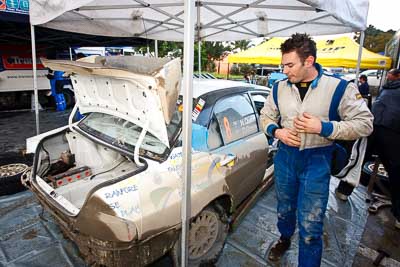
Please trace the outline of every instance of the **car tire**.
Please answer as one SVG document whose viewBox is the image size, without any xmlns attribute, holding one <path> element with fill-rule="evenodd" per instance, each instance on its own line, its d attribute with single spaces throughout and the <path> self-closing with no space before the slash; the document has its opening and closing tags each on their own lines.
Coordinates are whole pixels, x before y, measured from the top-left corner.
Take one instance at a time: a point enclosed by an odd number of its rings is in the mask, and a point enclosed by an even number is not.
<svg viewBox="0 0 400 267">
<path fill-rule="evenodd" d="M 22 174 L 29 168 L 26 164 L 18 163 L 13 163 L 15 164 L 11 164 L 0 166 L 0 196 L 13 194 L 26 190 L 27 188 L 23 186 L 20 179 Z"/>
<path fill-rule="evenodd" d="M 360 179 L 360 183 L 365 186 L 368 186 L 370 178 L 373 172 L 374 166 L 374 161 L 369 161 L 365 163 L 364 163 Z M 377 178 L 381 181 L 382 185 L 388 188 L 390 188 L 388 175 L 384 168 L 385 167 L 381 164 L 380 164 L 377 175 Z M 380 187 L 374 186 L 374 190 L 375 190 L 379 193 L 381 193 Z"/>
<path fill-rule="evenodd" d="M 229 226 L 226 212 L 219 204 L 207 207 L 201 211 L 199 215 L 194 218 L 190 225 L 189 235 L 188 266 L 213 266 L 217 261 L 222 251 L 228 234 Z M 181 266 L 180 262 L 181 260 L 181 237 L 175 244 L 171 252 L 174 266 Z"/>
</svg>

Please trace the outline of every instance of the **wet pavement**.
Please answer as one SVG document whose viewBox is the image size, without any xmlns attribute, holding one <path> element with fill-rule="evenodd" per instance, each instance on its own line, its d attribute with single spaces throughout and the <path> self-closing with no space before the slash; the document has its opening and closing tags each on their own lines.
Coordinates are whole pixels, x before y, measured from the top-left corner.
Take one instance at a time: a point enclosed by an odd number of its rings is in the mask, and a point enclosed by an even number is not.
<svg viewBox="0 0 400 267">
<path fill-rule="evenodd" d="M 395 220 L 389 209 L 391 208 L 383 208 L 376 214 L 370 214 L 368 219 L 358 251 L 355 257 L 353 266 L 374 266 L 373 263 L 381 253 L 386 256 L 382 258 L 380 266 L 400 267 L 400 230 L 394 227 Z"/>
<path fill-rule="evenodd" d="M 80 257 L 76 246 L 70 241 L 64 238 L 59 228 L 52 218 L 38 203 L 30 192 L 26 191 L 10 196 L 0 197 L 0 266 L 85 266 L 84 262 Z M 271 266 L 263 259 L 267 249 L 279 236 L 276 226 L 276 213 L 275 209 L 276 201 L 275 193 L 272 187 L 262 195 L 234 232 L 230 234 L 217 266 L 225 267 L 238 266 Z M 325 219 L 324 250 L 322 266 L 352 266 L 354 256 L 357 252 L 358 247 L 367 218 L 366 209 L 363 199 L 364 191 L 359 189 L 354 193 L 348 202 L 343 202 L 336 199 L 333 192 L 337 181 L 332 180 L 328 211 Z M 281 262 L 281 266 L 293 266 L 297 265 L 298 236 L 296 232 L 290 249 Z M 171 266 L 171 262 L 167 257 L 152 266 Z"/>
<path fill-rule="evenodd" d="M 36 135 L 35 113 L 30 111 L 23 111 L 17 112 L 0 112 L 0 166 L 8 163 L 19 162 L 29 162 L 32 160 L 31 156 L 24 156 L 24 151 L 26 148 L 26 138 Z M 60 112 L 48 109 L 40 111 L 39 115 L 40 129 L 41 133 L 60 127 L 67 124 L 69 115 L 71 111 L 70 109 Z"/>
<path fill-rule="evenodd" d="M 393 219 L 387 209 L 373 216 L 368 216 L 367 206 L 365 202 L 365 187 L 359 186 L 346 203 L 335 198 L 334 190 L 339 180 L 332 179 L 327 213 L 325 218 L 324 237 L 324 249 L 322 266 L 373 266 L 372 262 L 376 256 L 379 249 L 385 249 L 391 257 L 384 260 L 385 266 L 400 266 L 399 261 L 400 253 L 399 249 L 400 239 L 399 231 L 394 230 Z M 70 241 L 64 238 L 60 230 L 48 213 L 42 209 L 30 192 L 25 191 L 14 195 L 0 197 L 0 266 L 85 266 L 84 262 L 79 256 L 76 246 Z M 279 236 L 276 226 L 276 199 L 273 186 L 261 196 L 234 232 L 230 234 L 217 266 L 272 266 L 264 260 L 264 255 L 270 246 Z M 23 113 L 0 113 L 0 132 L 0 164 L 24 160 L 29 161 L 30 157 L 22 156 L 22 152 L 25 148 L 25 138 L 35 134 L 34 112 L 25 112 Z M 41 115 L 41 133 L 55 128 L 67 124 L 69 111 L 62 112 L 44 111 Z M 280 266 L 293 266 L 297 265 L 298 236 L 296 231 L 291 247 L 282 260 Z M 171 262 L 167 257 L 152 266 L 170 266 Z"/>
</svg>

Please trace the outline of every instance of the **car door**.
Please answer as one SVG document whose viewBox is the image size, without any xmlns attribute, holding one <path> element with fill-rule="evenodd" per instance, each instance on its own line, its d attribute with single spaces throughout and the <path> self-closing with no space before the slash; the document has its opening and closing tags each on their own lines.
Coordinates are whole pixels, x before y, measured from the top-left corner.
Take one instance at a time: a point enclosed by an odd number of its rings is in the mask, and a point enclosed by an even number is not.
<svg viewBox="0 0 400 267">
<path fill-rule="evenodd" d="M 229 190 L 233 196 L 234 204 L 237 205 L 243 201 L 261 182 L 264 176 L 267 164 L 268 156 L 268 146 L 266 137 L 258 127 L 256 114 L 250 99 L 247 93 L 229 95 L 219 100 L 215 103 L 208 129 L 208 146 L 210 149 L 211 155 L 215 158 L 219 157 L 219 168 L 225 169 L 226 176 L 225 177 Z"/>
<path fill-rule="evenodd" d="M 263 92 L 255 91 L 250 93 L 250 95 L 255 107 L 257 115 L 259 128 L 262 129 L 261 123 L 260 121 L 261 109 L 263 108 L 267 98 L 269 94 L 269 92 Z M 273 163 L 273 156 L 274 156 L 277 149 L 277 144 L 276 139 L 267 137 L 269 146 L 268 153 L 267 167 L 270 167 Z"/>
<path fill-rule="evenodd" d="M 367 74 L 368 82 L 369 86 L 372 87 L 378 87 L 380 82 L 380 76 L 378 71 L 371 71 Z"/>
</svg>

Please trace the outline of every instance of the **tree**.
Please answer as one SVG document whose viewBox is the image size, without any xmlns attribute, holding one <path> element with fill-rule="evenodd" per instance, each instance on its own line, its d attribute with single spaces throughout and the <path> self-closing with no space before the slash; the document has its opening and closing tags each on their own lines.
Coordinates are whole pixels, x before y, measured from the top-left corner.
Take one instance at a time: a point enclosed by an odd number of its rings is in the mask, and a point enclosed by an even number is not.
<svg viewBox="0 0 400 267">
<path fill-rule="evenodd" d="M 183 53 L 183 43 L 181 42 L 160 41 L 159 41 L 158 42 L 158 56 L 161 57 L 170 56 L 174 58 L 179 57 L 181 57 Z"/>
<path fill-rule="evenodd" d="M 367 29 L 365 30 L 365 34 L 364 47 L 369 50 L 376 53 L 383 52 L 385 51 L 385 46 L 388 41 L 392 38 L 395 33 L 395 31 L 391 30 L 384 32 L 376 28 L 372 25 L 369 25 Z M 359 44 L 360 42 L 360 34 L 355 35 L 355 39 Z"/>
<path fill-rule="evenodd" d="M 246 50 L 252 46 L 250 44 L 251 42 L 247 40 L 238 40 L 240 41 L 235 41 L 231 43 L 233 47 L 233 49 L 240 49 L 240 51 L 242 51 Z"/>
<path fill-rule="evenodd" d="M 201 56 L 200 54 L 201 60 L 201 70 L 203 71 L 205 68 L 207 64 L 208 60 L 207 56 L 207 52 L 205 48 L 205 42 L 202 42 L 201 45 Z M 198 43 L 195 43 L 194 48 L 194 71 L 198 71 L 199 70 L 198 57 Z"/>
<path fill-rule="evenodd" d="M 183 53 L 183 44 L 182 42 L 162 41 L 158 41 L 158 56 L 161 57 L 169 56 L 174 58 L 179 57 L 181 57 Z M 146 54 L 147 52 L 147 46 L 149 47 L 149 51 L 154 54 L 155 50 L 155 41 L 153 40 L 149 40 L 146 45 L 142 45 L 142 46 L 136 48 L 135 50 L 142 54 Z"/>
<path fill-rule="evenodd" d="M 225 47 L 222 42 L 202 42 L 202 49 L 204 49 L 206 53 L 207 60 L 206 64 L 205 69 L 210 72 L 214 71 L 215 67 L 214 61 L 219 61 L 222 59 L 224 52 L 225 52 L 230 49 L 226 47 Z"/>
<path fill-rule="evenodd" d="M 215 68 L 214 60 L 221 60 L 223 56 L 226 51 L 230 51 L 230 48 L 226 46 L 221 42 L 206 42 L 204 40 L 201 44 L 201 68 L 206 71 L 213 72 Z M 158 41 L 158 56 L 161 57 L 169 56 L 174 57 L 183 57 L 183 43 L 179 42 Z M 194 45 L 194 70 L 198 72 L 198 45 L 196 42 Z M 144 55 L 147 51 L 147 45 L 139 47 L 135 49 Z M 150 41 L 148 44 L 150 52 L 154 54 L 154 41 Z"/>
</svg>

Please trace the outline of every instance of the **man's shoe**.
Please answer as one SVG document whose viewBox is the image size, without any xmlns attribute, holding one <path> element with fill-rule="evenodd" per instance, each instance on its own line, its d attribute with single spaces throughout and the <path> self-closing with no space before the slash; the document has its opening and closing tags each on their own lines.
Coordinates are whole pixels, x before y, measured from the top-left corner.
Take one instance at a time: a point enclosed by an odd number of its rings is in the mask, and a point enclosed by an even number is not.
<svg viewBox="0 0 400 267">
<path fill-rule="evenodd" d="M 290 239 L 285 239 L 281 238 L 275 242 L 270 249 L 268 255 L 268 259 L 271 261 L 279 261 L 283 255 L 289 248 L 291 243 Z"/>
<path fill-rule="evenodd" d="M 343 201 L 347 201 L 349 197 L 352 193 L 355 187 L 351 184 L 343 180 L 341 180 L 338 185 L 336 189 L 335 188 L 335 193 L 336 197 Z"/>
<path fill-rule="evenodd" d="M 338 188 L 337 189 L 336 187 L 335 192 L 336 197 L 343 201 L 347 201 L 348 200 L 348 196 L 340 192 Z"/>
</svg>

